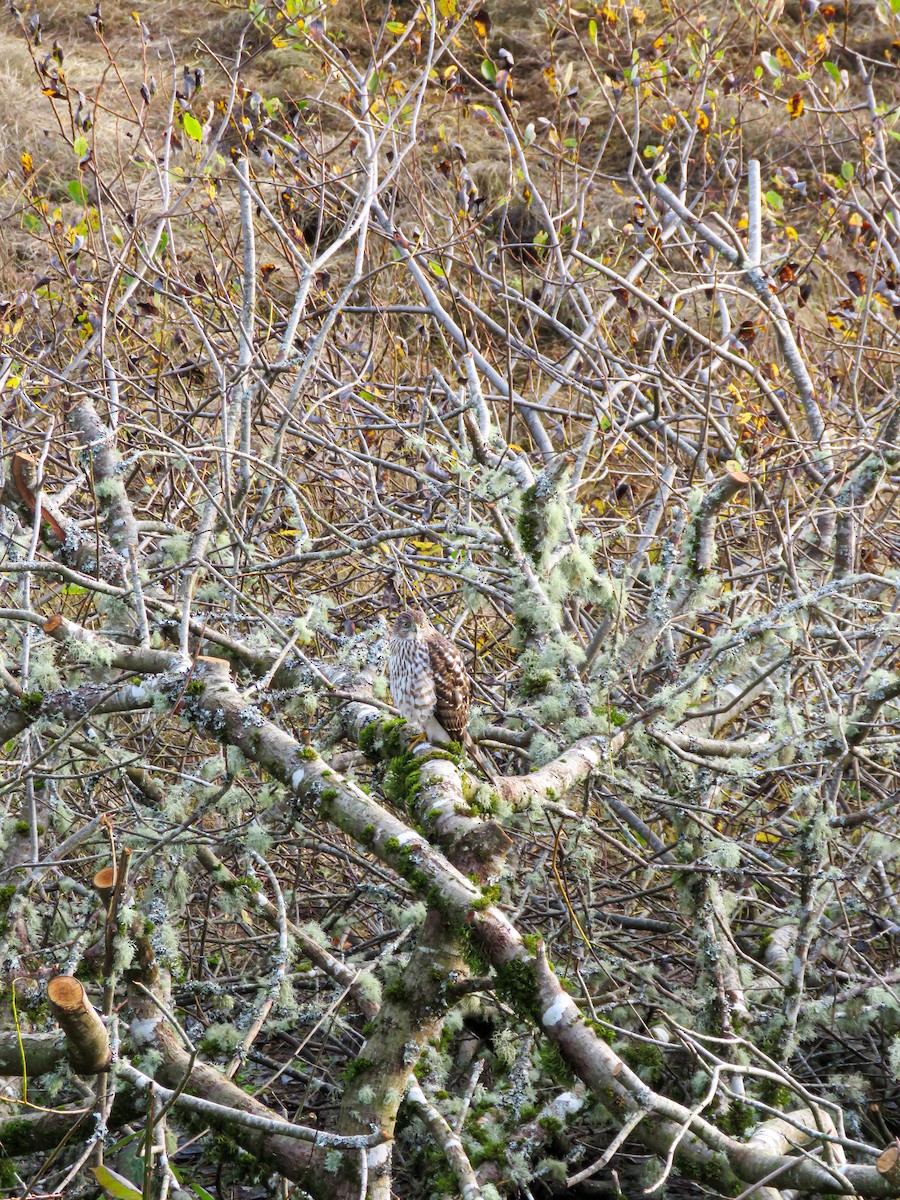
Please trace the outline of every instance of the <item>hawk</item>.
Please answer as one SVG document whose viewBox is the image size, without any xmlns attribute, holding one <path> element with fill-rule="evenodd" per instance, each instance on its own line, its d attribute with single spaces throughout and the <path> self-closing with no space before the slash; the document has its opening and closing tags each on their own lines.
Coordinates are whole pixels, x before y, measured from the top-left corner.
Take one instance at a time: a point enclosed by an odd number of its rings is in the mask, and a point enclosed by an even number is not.
<svg viewBox="0 0 900 1200">
<path fill-rule="evenodd" d="M 438 633 L 422 610 L 414 609 L 400 613 L 393 626 L 390 645 L 389 674 L 391 694 L 403 718 L 423 731 L 429 743 L 440 745 L 453 741 L 470 743 L 467 733 L 472 691 L 471 682 L 461 652 L 453 642 Z"/>
</svg>

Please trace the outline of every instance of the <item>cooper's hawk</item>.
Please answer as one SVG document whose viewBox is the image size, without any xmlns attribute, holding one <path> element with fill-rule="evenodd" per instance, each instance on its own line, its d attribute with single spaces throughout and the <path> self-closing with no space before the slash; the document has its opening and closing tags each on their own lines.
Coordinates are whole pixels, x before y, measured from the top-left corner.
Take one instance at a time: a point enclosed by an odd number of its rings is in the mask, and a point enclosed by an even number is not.
<svg viewBox="0 0 900 1200">
<path fill-rule="evenodd" d="M 471 682 L 461 653 L 453 642 L 439 634 L 422 611 L 415 609 L 402 612 L 394 623 L 390 645 L 389 674 L 391 694 L 402 716 L 423 731 L 429 742 L 438 745 L 452 741 L 469 742 L 467 730 L 471 700 Z"/>
</svg>

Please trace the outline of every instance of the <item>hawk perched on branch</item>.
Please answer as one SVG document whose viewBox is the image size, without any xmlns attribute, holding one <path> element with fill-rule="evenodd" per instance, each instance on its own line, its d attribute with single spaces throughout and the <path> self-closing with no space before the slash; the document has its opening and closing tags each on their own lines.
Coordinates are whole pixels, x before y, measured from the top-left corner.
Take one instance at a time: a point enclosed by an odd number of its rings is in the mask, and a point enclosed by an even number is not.
<svg viewBox="0 0 900 1200">
<path fill-rule="evenodd" d="M 402 612 L 394 623 L 390 645 L 389 678 L 392 698 L 404 719 L 421 729 L 430 743 L 438 745 L 453 741 L 470 743 L 467 732 L 472 690 L 471 683 L 461 652 L 453 642 L 439 634 L 422 611 L 415 609 Z"/>
</svg>

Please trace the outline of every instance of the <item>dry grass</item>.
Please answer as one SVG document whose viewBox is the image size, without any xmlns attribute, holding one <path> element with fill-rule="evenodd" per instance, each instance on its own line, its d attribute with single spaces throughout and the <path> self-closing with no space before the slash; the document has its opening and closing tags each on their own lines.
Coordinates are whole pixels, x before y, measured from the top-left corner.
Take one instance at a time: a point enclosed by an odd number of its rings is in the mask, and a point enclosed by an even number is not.
<svg viewBox="0 0 900 1200">
<path fill-rule="evenodd" d="M 438 66 L 421 116 L 420 137 L 392 196 L 395 215 L 407 227 L 422 227 L 459 269 L 470 250 L 480 262 L 500 238 L 530 240 L 539 230 L 516 162 L 499 127 L 487 115 L 495 102 L 480 73 L 486 55 L 497 64 L 501 46 L 515 55 L 510 109 L 521 138 L 533 129 L 532 176 L 567 242 L 574 205 L 583 198 L 582 226 L 593 253 L 626 270 L 646 237 L 626 177 L 634 135 L 642 163 L 649 146 L 668 144 L 676 120 L 669 179 L 678 185 L 677 148 L 705 104 L 710 123 L 685 158 L 685 184 L 693 196 L 714 177 L 707 199 L 741 220 L 741 192 L 725 186 L 716 164 L 729 158 L 738 177 L 753 154 L 763 161 L 763 184 L 784 206 L 767 211 L 768 252 L 813 268 L 817 277 L 810 302 L 794 314 L 806 338 L 829 341 L 838 360 L 848 351 L 829 314 L 865 248 L 838 201 L 820 190 L 847 160 L 860 163 L 869 123 L 856 77 L 833 112 L 819 112 L 809 103 L 801 120 L 791 121 L 784 101 L 805 84 L 801 73 L 813 63 L 817 37 L 829 36 L 834 61 L 849 62 L 849 46 L 871 47 L 896 31 L 876 20 L 872 6 L 854 12 L 852 29 L 819 14 L 804 26 L 788 15 L 767 25 L 756 7 L 735 5 L 680 10 L 655 0 L 645 6 L 573 12 L 552 26 L 538 8 L 519 2 L 498 7 L 485 40 L 468 23 Z M 143 46 L 128 4 L 106 5 L 104 47 L 82 16 L 64 4 L 44 13 L 43 57 L 60 41 L 68 86 L 103 105 L 89 136 L 97 169 L 104 178 L 116 177 L 140 224 L 159 212 L 160 196 L 145 168 L 133 162 L 140 83 L 153 74 L 161 86 L 147 117 L 148 139 L 157 144 L 166 115 L 166 90 L 185 66 L 204 65 L 207 84 L 192 109 L 200 117 L 227 97 L 239 33 L 249 25 L 244 8 L 210 3 L 175 5 L 161 1 L 143 6 L 140 14 L 149 31 Z M 20 227 L 29 190 L 58 208 L 70 238 L 84 215 L 68 189 L 80 177 L 72 155 L 68 102 L 44 99 L 22 34 L 6 16 L 0 29 L 0 161 L 6 174 L 0 229 L 0 289 L 20 288 L 26 269 L 42 275 L 55 250 L 48 234 L 36 239 Z M 308 130 L 308 144 L 335 175 L 355 167 L 340 83 L 321 69 L 314 49 L 271 45 L 263 31 L 252 28 L 247 37 L 235 119 L 222 145 L 246 148 L 261 192 L 276 212 L 287 176 L 260 161 L 262 143 L 240 126 L 241 99 L 254 89 L 283 100 L 290 116 L 298 102 L 323 95 L 328 101 Z M 236 199 L 225 165 L 213 171 L 217 189 L 214 218 L 206 221 L 203 192 L 190 198 L 175 220 L 181 251 L 217 292 L 229 293 L 234 281 Z M 385 14 L 382 6 L 338 0 L 327 12 L 329 34 L 359 66 L 365 65 Z M 294 274 L 285 248 L 262 221 L 258 232 L 260 260 L 276 266 L 260 287 L 278 310 L 289 306 Z M 612 309 L 605 334 L 626 358 L 648 330 L 648 315 Z M 543 255 L 517 254 L 508 268 L 525 293 L 543 282 L 546 266 Z M 463 146 L 481 208 L 463 220 L 456 211 L 462 171 L 453 143 Z M 691 283 L 695 266 L 676 249 L 668 249 L 659 262 L 671 283 Z M 404 283 L 387 271 L 375 279 L 370 295 L 381 304 L 408 299 Z M 396 79 L 414 79 L 422 55 L 410 44 L 396 56 Z M 900 95 L 894 67 L 879 73 L 878 94 L 890 111 Z M 783 78 L 755 77 L 761 53 L 785 54 Z M 331 263 L 332 278 L 320 298 L 325 307 L 346 275 L 343 256 Z M 188 178 L 195 162 L 189 148 L 175 149 L 172 162 Z M 785 167 L 793 167 L 808 185 L 805 196 L 785 184 Z M 339 219 L 347 200 L 338 188 L 326 200 L 331 217 Z M 640 88 L 625 86 L 624 72 L 636 60 L 644 71 Z M 298 235 L 314 241 L 317 223 L 298 217 Z M 34 159 L 36 177 L 26 181 L 20 161 L 24 151 Z M 698 69 L 699 53 L 710 44 L 716 52 L 704 72 Z M 413 15 L 412 5 L 395 5 L 388 14 L 401 21 Z M 296 177 L 288 185 L 299 200 L 310 192 Z M 777 357 L 762 335 L 756 346 L 761 356 Z M 553 354 L 554 338 L 542 330 L 540 348 Z M 528 388 L 528 368 L 520 363 L 516 381 Z M 754 319 L 754 310 L 737 308 L 737 321 Z M 426 357 L 408 364 L 413 376 L 426 366 Z M 415 345 L 415 322 L 400 332 Z M 677 367 L 681 350 L 675 344 L 670 357 Z M 693 317 L 709 324 L 701 305 Z M 685 363 L 696 349 L 684 346 Z"/>
</svg>

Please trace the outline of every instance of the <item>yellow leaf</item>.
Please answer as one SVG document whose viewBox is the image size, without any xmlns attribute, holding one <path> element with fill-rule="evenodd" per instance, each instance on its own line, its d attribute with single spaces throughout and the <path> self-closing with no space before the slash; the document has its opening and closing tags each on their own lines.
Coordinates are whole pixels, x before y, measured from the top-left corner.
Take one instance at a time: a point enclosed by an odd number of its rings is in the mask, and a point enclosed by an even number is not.
<svg viewBox="0 0 900 1200">
<path fill-rule="evenodd" d="M 755 841 L 759 843 L 767 843 L 765 844 L 777 843 L 781 840 L 780 836 L 774 833 L 766 831 L 760 831 L 755 836 Z"/>
<path fill-rule="evenodd" d="M 21 154 L 21 163 L 23 171 L 27 177 L 32 174 L 34 169 L 32 156 L 26 151 Z"/>
<path fill-rule="evenodd" d="M 129 1179 L 109 1169 L 104 1165 L 90 1168 L 96 1178 L 97 1182 L 106 1194 L 118 1200 L 142 1200 L 142 1191 L 137 1189 Z"/>
<path fill-rule="evenodd" d="M 804 99 L 798 94 L 794 94 L 786 103 L 786 108 L 791 121 L 798 119 L 802 114 L 804 110 Z"/>
</svg>

